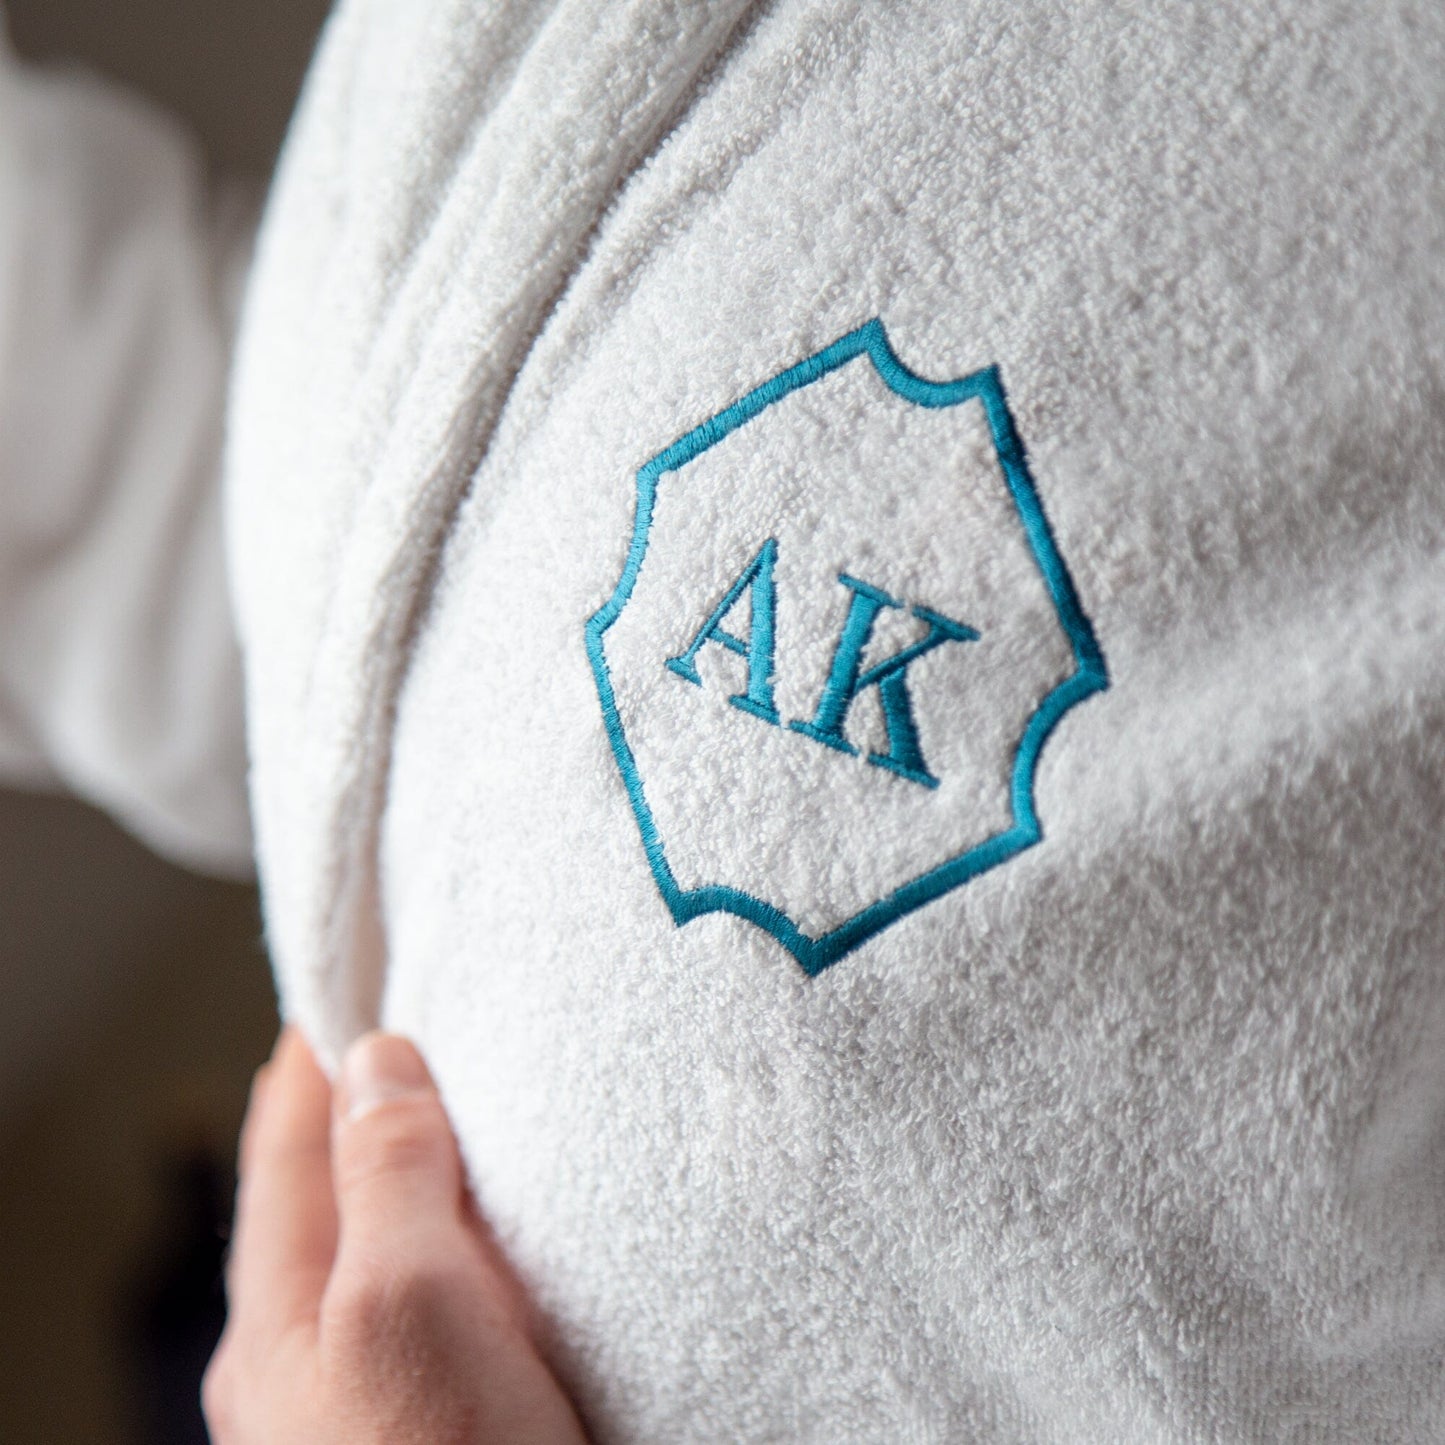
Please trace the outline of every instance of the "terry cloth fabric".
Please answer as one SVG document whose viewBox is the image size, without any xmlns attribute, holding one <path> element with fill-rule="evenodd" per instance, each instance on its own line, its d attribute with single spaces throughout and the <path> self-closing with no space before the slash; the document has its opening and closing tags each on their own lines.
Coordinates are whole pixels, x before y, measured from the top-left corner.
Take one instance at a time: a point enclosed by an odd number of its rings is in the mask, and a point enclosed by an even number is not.
<svg viewBox="0 0 1445 1445">
<path fill-rule="evenodd" d="M 0 773 L 11 783 L 66 787 L 108 810 L 160 851 L 212 872 L 243 875 L 251 871 L 239 657 L 229 605 L 221 540 L 219 468 L 226 371 L 255 208 L 232 195 L 213 205 L 199 156 L 173 124 L 137 100 L 85 74 L 22 68 L 7 48 L 0 10 Z"/>
<path fill-rule="evenodd" d="M 483 1207 L 550 1321 L 549 1352 L 600 1442 L 1439 1442 L 1445 1429 L 1445 251 L 1445 13 L 1414 3 L 1025 4 L 343 3 L 322 43 L 263 229 L 234 390 L 227 500 L 254 751 L 254 797 L 270 930 L 286 1006 L 330 1054 L 375 1020 L 414 1034 L 435 1067 Z"/>
</svg>

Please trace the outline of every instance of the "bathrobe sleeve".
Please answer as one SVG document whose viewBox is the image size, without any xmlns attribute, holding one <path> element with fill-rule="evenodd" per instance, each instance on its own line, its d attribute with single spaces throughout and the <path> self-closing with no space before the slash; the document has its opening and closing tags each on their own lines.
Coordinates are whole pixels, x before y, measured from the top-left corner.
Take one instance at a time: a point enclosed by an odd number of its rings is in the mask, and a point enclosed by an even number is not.
<svg viewBox="0 0 1445 1445">
<path fill-rule="evenodd" d="M 239 672 L 221 551 L 217 463 L 234 301 L 249 249 L 250 205 L 214 205 L 199 156 L 174 125 L 136 99 L 86 74 L 27 68 L 7 48 L 0 11 L 0 777 L 14 784 L 64 787 L 103 807 L 161 852 L 208 871 L 243 874 L 251 869 Z"/>
</svg>

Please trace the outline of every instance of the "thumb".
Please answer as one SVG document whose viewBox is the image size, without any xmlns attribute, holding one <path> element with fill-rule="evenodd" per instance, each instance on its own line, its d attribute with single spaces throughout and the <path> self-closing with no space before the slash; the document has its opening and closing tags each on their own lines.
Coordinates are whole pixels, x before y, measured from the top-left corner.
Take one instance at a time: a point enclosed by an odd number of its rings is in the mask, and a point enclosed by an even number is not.
<svg viewBox="0 0 1445 1445">
<path fill-rule="evenodd" d="M 342 1067 L 333 1132 L 333 1170 L 340 1230 L 336 1271 L 346 1275 L 353 1266 L 396 1276 L 454 1254 L 459 1234 L 466 1231 L 461 1166 L 454 1137 L 434 1083 L 416 1047 L 400 1036 L 372 1032 L 351 1045 Z"/>
<path fill-rule="evenodd" d="M 320 1339 L 324 1375 L 340 1388 L 346 1440 L 486 1440 L 581 1445 L 584 1438 L 574 1412 L 535 1346 L 522 1305 L 484 1229 L 469 1214 L 458 1150 L 437 1090 L 417 1049 L 403 1038 L 373 1032 L 352 1045 L 343 1065 L 333 1130 L 332 1167 L 340 1229 L 335 1264 L 322 1301 Z"/>
</svg>

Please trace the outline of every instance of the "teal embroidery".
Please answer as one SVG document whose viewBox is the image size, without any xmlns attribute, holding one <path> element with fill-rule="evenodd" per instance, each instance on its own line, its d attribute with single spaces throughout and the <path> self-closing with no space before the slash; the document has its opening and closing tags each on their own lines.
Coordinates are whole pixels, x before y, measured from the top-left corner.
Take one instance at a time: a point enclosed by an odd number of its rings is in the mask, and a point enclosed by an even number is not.
<svg viewBox="0 0 1445 1445">
<path fill-rule="evenodd" d="M 947 641 L 971 642 L 980 636 L 976 630 L 923 607 L 913 607 L 912 614 L 929 626 L 924 638 L 862 672 L 862 658 L 881 610 L 903 608 L 905 604 L 872 585 L 840 572 L 838 579 L 853 595 L 823 693 L 811 721 L 793 720 L 790 728 L 836 750 L 856 756 L 857 748 L 846 740 L 842 728 L 854 700 L 870 687 L 878 687 L 889 743 L 888 754 L 870 753 L 867 761 L 932 789 L 940 785 L 924 761 L 907 683 L 907 666 Z"/>
<path fill-rule="evenodd" d="M 706 643 L 713 642 L 747 659 L 747 690 L 728 699 L 734 706 L 777 726 L 780 720 L 774 701 L 773 679 L 776 597 L 773 572 L 777 549 L 776 539 L 769 539 L 720 600 L 683 654 L 666 660 L 665 667 L 695 686 L 703 685 L 695 664 L 696 655 Z M 740 601 L 744 592 L 750 592 L 751 614 L 748 643 L 722 628 L 722 621 Z"/>
<path fill-rule="evenodd" d="M 633 532 L 623 570 L 613 593 L 585 625 L 585 638 L 608 739 L 630 800 L 645 853 L 660 892 L 678 927 L 709 912 L 729 912 L 767 932 L 788 950 L 807 974 L 815 976 L 908 914 L 1038 844 L 1044 836 L 1035 807 L 1034 790 L 1041 749 L 1067 712 L 1110 684 L 1105 659 L 1045 515 L 1006 398 L 998 366 L 990 366 L 951 381 L 930 381 L 911 372 L 894 354 L 881 320 L 875 318 L 768 380 L 679 438 L 639 468 Z M 724 883 L 683 888 L 671 869 L 617 705 L 605 649 L 606 636 L 632 595 L 646 552 L 660 481 L 791 393 L 864 356 L 894 394 L 919 407 L 946 408 L 977 399 L 983 406 L 1000 468 L 1035 561 L 1073 655 L 1074 672 L 1044 695 L 1025 725 L 1015 750 L 1010 787 L 1011 825 L 990 838 L 938 863 L 822 934 L 809 937 L 781 908 Z M 755 652 L 749 654 L 749 699 Z M 903 698 L 893 689 L 896 718 Z M 936 614 L 920 615 L 933 628 Z"/>
</svg>

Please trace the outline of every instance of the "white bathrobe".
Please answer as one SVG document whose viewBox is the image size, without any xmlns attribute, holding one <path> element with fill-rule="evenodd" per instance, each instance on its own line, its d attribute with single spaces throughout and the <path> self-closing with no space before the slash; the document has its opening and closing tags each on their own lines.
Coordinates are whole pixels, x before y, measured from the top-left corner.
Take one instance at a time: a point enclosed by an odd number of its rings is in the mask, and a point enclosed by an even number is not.
<svg viewBox="0 0 1445 1445">
<path fill-rule="evenodd" d="M 438 1075 L 482 1205 L 548 1318 L 551 1356 L 599 1442 L 1436 1443 L 1445 1438 L 1445 51 L 1445 13 L 1407 0 L 1219 4 L 501 3 L 344 0 L 323 40 L 271 199 L 243 318 L 225 464 L 228 543 L 245 664 L 259 866 L 284 1004 L 329 1054 L 376 1021 L 417 1037 Z"/>
<path fill-rule="evenodd" d="M 196 146 L 154 108 L 84 72 L 21 67 L 8 49 L 0 5 L 0 777 L 13 784 L 64 787 L 108 809 L 156 849 L 210 872 L 249 874 L 252 848 L 246 798 L 240 667 L 223 568 L 218 475 L 225 384 L 236 306 L 249 251 L 253 209 L 233 193 L 212 196 Z"/>
</svg>

